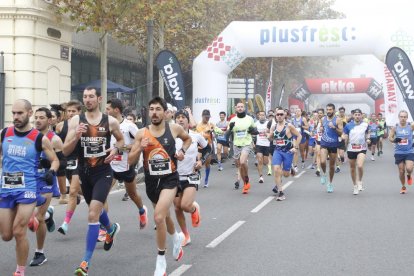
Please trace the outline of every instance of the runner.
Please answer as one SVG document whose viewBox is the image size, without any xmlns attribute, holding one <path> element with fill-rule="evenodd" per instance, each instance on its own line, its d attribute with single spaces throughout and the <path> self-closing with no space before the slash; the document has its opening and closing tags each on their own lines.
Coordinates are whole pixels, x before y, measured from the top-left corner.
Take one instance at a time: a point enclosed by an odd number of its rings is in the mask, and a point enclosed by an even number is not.
<svg viewBox="0 0 414 276">
<path fill-rule="evenodd" d="M 226 158 L 228 157 L 229 149 L 229 144 L 224 133 L 227 129 L 228 125 L 228 123 L 226 120 L 226 113 L 223 111 L 219 113 L 220 119 L 220 121 L 216 123 L 216 127 L 223 131 L 223 134 L 217 135 L 216 140 L 217 138 L 217 154 L 218 166 L 218 170 L 221 171 L 223 170 L 222 161 L 222 151 Z"/>
<path fill-rule="evenodd" d="M 383 155 L 383 139 L 386 137 L 387 133 L 386 134 L 387 127 L 385 119 L 383 119 L 382 114 L 383 113 L 379 113 L 377 114 L 378 120 L 378 125 L 379 125 L 378 130 L 378 134 L 377 153 L 379 157 L 382 153 Z"/>
<path fill-rule="evenodd" d="M 44 253 L 44 246 L 47 230 L 52 233 L 55 228 L 55 223 L 53 217 L 53 206 L 49 206 L 51 201 L 52 197 L 58 197 L 57 177 L 52 177 L 52 185 L 46 182 L 46 179 L 50 173 L 48 173 L 51 168 L 51 164 L 44 153 L 43 151 L 40 156 L 40 160 L 38 170 L 38 192 L 42 197 L 46 199 L 45 203 L 37 208 L 36 218 L 39 224 L 36 233 L 37 246 L 34 257 L 30 262 L 30 266 L 39 266 L 45 263 L 47 259 Z M 66 164 L 66 160 L 62 152 L 63 144 L 61 140 L 54 132 L 49 130 L 50 122 L 52 118 L 52 113 L 48 108 L 43 107 L 36 110 L 34 118 L 36 129 L 46 137 L 48 138 L 59 160 L 59 168 L 65 168 Z M 29 221 L 29 225 L 34 223 L 33 221 Z"/>
<path fill-rule="evenodd" d="M 321 162 L 320 163 L 321 157 L 320 159 L 321 153 L 321 147 L 320 145 L 323 132 L 323 129 L 322 120 L 325 115 L 324 113 L 324 109 L 322 108 L 321 108 L 317 110 L 318 115 L 317 130 L 316 144 L 315 148 L 316 160 L 316 171 L 315 173 L 319 178 L 320 176 Z"/>
<path fill-rule="evenodd" d="M 340 144 L 338 148 L 338 156 L 336 165 L 337 164 L 336 168 L 335 173 L 339 173 L 340 171 L 340 165 L 342 165 L 345 161 L 345 154 L 346 146 L 345 141 L 341 138 L 343 137 L 339 137 L 339 142 Z M 342 120 L 343 126 L 344 127 L 345 127 L 348 121 L 347 117 L 345 113 L 345 109 L 344 107 L 340 107 L 339 109 L 339 113 L 338 117 Z"/>
<path fill-rule="evenodd" d="M 316 147 L 317 146 L 316 141 L 318 136 L 317 133 L 318 132 L 317 125 L 319 120 L 317 111 L 313 111 L 315 112 L 312 112 L 312 116 L 309 121 L 309 136 L 308 151 L 312 159 L 311 169 L 315 169 L 317 165 L 316 158 L 317 160 Z"/>
<path fill-rule="evenodd" d="M 134 139 L 138 130 L 137 125 L 122 117 L 123 107 L 121 100 L 117 99 L 107 101 L 106 110 L 107 114 L 117 119 L 120 125 L 120 129 L 124 138 L 125 144 L 120 153 L 116 155 L 111 163 L 114 177 L 112 184 L 113 187 L 116 181 L 116 180 L 124 182 L 127 195 L 128 195 L 135 204 L 139 211 L 138 221 L 139 219 L 140 229 L 144 229 L 147 224 L 147 207 L 143 205 L 141 197 L 136 190 L 136 174 L 135 169 L 136 165 L 130 166 L 128 164 L 128 152 L 131 150 Z M 111 145 L 116 145 L 116 140 L 113 135 L 111 138 Z"/>
<path fill-rule="evenodd" d="M 70 155 L 75 149 L 78 151 L 78 171 L 81 183 L 81 187 L 85 200 L 89 207 L 88 214 L 88 228 L 86 238 L 86 248 L 84 256 L 80 265 L 75 271 L 75 275 L 81 276 L 88 275 L 89 263 L 94 252 L 99 232 L 100 223 L 106 228 L 107 232 L 106 239 L 104 245 L 104 250 L 110 250 L 114 242 L 116 236 L 120 230 L 120 225 L 117 223 L 111 223 L 106 212 L 103 207 L 109 193 L 112 181 L 112 170 L 110 164 L 114 157 L 124 145 L 123 135 L 120 130 L 118 121 L 114 118 L 106 115 L 100 112 L 99 108 L 102 98 L 100 91 L 93 87 L 86 87 L 83 93 L 83 101 L 87 111 L 83 114 L 72 117 L 69 122 L 68 133 L 64 144 L 63 151 L 66 156 Z M 110 148 L 111 133 L 116 138 L 117 142 L 115 148 Z"/>
<path fill-rule="evenodd" d="M 289 177 L 290 173 L 294 175 L 294 171 L 292 167 L 292 163 L 294 154 L 298 149 L 298 146 L 302 139 L 300 132 L 291 124 L 286 122 L 285 119 L 286 114 L 282 108 L 278 107 L 276 110 L 276 123 L 271 128 L 268 138 L 275 146 L 272 162 L 276 185 L 273 189 L 273 193 L 278 194 L 276 201 L 281 201 L 286 200 L 282 185 L 282 175 L 285 177 Z M 295 142 L 293 141 L 295 136 Z"/>
<path fill-rule="evenodd" d="M 268 119 L 267 129 L 270 131 L 271 126 L 276 123 L 273 110 L 270 110 L 268 113 L 267 121 Z M 269 155 L 268 160 L 272 160 L 272 156 L 275 148 L 275 145 L 271 142 L 270 141 L 269 150 Z M 267 169 L 268 170 L 267 173 L 268 176 L 272 175 L 272 167 L 271 162 L 268 162 Z"/>
<path fill-rule="evenodd" d="M 66 157 L 67 163 L 65 174 L 66 179 L 64 181 L 68 180 L 70 185 L 69 190 L 68 205 L 67 203 L 64 221 L 58 229 L 58 232 L 64 235 L 68 234 L 68 230 L 70 222 L 78 204 L 79 204 L 81 199 L 78 193 L 81 191 L 79 175 L 78 166 L 78 150 L 76 149 Z M 68 118 L 67 120 L 63 121 L 57 125 L 56 130 L 57 133 L 64 143 L 65 143 L 68 132 L 70 119 L 81 114 L 82 104 L 77 100 L 72 100 L 67 103 L 66 107 L 66 111 Z M 60 179 L 58 176 L 58 182 Z"/>
<path fill-rule="evenodd" d="M 346 124 L 343 131 L 343 137 L 348 146 L 347 147 L 347 154 L 349 161 L 351 177 L 353 184 L 353 194 L 358 195 L 360 191 L 364 189 L 362 184 L 363 170 L 364 163 L 367 149 L 367 141 L 369 141 L 367 134 L 369 128 L 368 124 L 362 121 L 362 111 L 359 109 L 355 109 L 353 113 L 353 121 Z M 358 175 L 357 177 L 356 168 L 358 168 Z"/>
<path fill-rule="evenodd" d="M 258 134 L 257 130 L 255 127 L 253 118 L 247 115 L 245 110 L 245 106 L 243 102 L 239 102 L 236 106 L 236 116 L 231 119 L 229 123 L 227 136 L 233 133 L 233 150 L 234 154 L 233 157 L 236 161 L 236 167 L 240 169 L 240 176 L 244 183 L 242 193 L 247 194 L 250 188 L 250 182 L 248 174 L 248 156 L 252 148 L 252 135 Z"/>
<path fill-rule="evenodd" d="M 179 184 L 179 176 L 177 170 L 177 160 L 182 161 L 185 153 L 192 143 L 191 137 L 186 133 L 182 127 L 176 124 L 168 124 L 165 120 L 165 112 L 167 109 L 167 104 L 165 100 L 159 97 L 155 97 L 149 103 L 149 117 L 151 120 L 151 125 L 139 130 L 128 158 L 128 164 L 137 164 L 141 151 L 143 154 L 143 160 L 146 188 L 146 192 L 154 207 L 154 218 L 156 226 L 156 237 L 158 249 L 158 253 L 154 275 L 165 275 L 167 265 L 165 257 L 166 243 L 166 219 L 169 215 L 169 211 L 177 192 L 177 188 Z M 183 257 L 182 243 L 184 239 L 184 234 L 176 232 L 174 228 L 169 227 L 168 232 L 173 235 L 173 249 L 172 251 L 174 259 L 179 260 Z M 181 149 L 176 150 L 175 140 L 178 136 L 183 141 L 183 145 Z"/>
<path fill-rule="evenodd" d="M 178 195 L 174 200 L 176 217 L 185 238 L 181 246 L 185 246 L 191 243 L 191 238 L 187 228 L 184 213 L 191 213 L 192 227 L 198 227 L 201 221 L 200 208 L 199 204 L 195 201 L 196 192 L 200 183 L 200 176 L 199 171 L 211 151 L 210 147 L 205 139 L 198 133 L 189 130 L 189 126 L 190 118 L 188 112 L 184 110 L 179 110 L 176 114 L 176 123 L 183 127 L 184 130 L 190 135 L 192 142 L 185 155 L 184 160 L 178 161 L 177 168 L 180 178 L 180 184 L 178 187 Z M 183 143 L 181 139 L 177 138 L 176 141 L 176 147 L 181 148 Z M 201 152 L 198 151 L 200 147 Z"/>
<path fill-rule="evenodd" d="M 1 236 L 4 241 L 9 241 L 14 238 L 16 242 L 16 257 L 17 267 L 14 276 L 24 276 L 29 250 L 29 244 L 26 233 L 29 220 L 32 215 L 37 202 L 38 195 L 37 190 L 37 171 L 40 158 L 40 152 L 44 152 L 51 164 L 51 167 L 46 176 L 47 182 L 51 186 L 55 173 L 59 166 L 59 161 L 48 138 L 43 136 L 39 131 L 33 128 L 29 122 L 30 118 L 33 114 L 31 102 L 21 99 L 14 102 L 12 107 L 13 121 L 14 126 L 4 128 L 1 132 L 2 174 L 0 192 L 0 232 Z M 39 206 L 47 200 L 39 195 Z"/>
<path fill-rule="evenodd" d="M 320 181 L 322 185 L 327 184 L 327 189 L 328 194 L 333 192 L 334 188 L 332 183 L 335 171 L 335 164 L 337 156 L 337 150 L 339 146 L 339 136 L 342 135 L 343 128 L 342 125 L 342 120 L 335 115 L 335 104 L 329 103 L 326 107 L 326 116 L 322 118 L 322 123 L 323 133 L 321 139 L 321 166 L 323 174 L 322 175 Z M 329 155 L 329 182 L 327 183 L 326 172 L 326 162 Z"/>
<path fill-rule="evenodd" d="M 404 110 L 401 110 L 398 115 L 399 119 L 399 123 L 394 127 L 391 128 L 389 135 L 389 140 L 395 144 L 394 153 L 395 160 L 395 164 L 398 165 L 399 172 L 399 176 L 402 187 L 399 194 L 406 194 L 407 190 L 405 184 L 405 175 L 407 175 L 407 184 L 411 186 L 413 182 L 412 175 L 414 160 L 414 148 L 412 147 L 413 141 L 413 137 L 412 133 L 414 129 L 414 124 L 407 123 L 408 117 L 408 112 Z"/>
<path fill-rule="evenodd" d="M 256 143 L 255 150 L 257 162 L 258 162 L 257 167 L 259 175 L 259 183 L 264 183 L 263 172 L 263 166 L 267 167 L 268 163 L 270 142 L 268 139 L 268 135 L 269 131 L 267 128 L 268 121 L 266 120 L 265 111 L 258 111 L 258 120 L 255 124 L 258 131 L 258 134 L 256 139 Z"/>
<path fill-rule="evenodd" d="M 378 137 L 377 137 L 379 129 L 379 125 L 375 113 L 372 113 L 371 115 L 371 119 L 369 123 L 369 130 L 371 157 L 371 161 L 375 161 L 375 152 L 377 145 L 378 141 Z"/>
<path fill-rule="evenodd" d="M 306 119 L 302 115 L 302 110 L 298 107 L 295 112 L 295 115 L 292 117 L 291 122 L 297 130 L 301 135 L 302 139 L 300 142 L 299 148 L 299 152 L 295 152 L 294 156 L 293 167 L 293 168 L 297 174 L 298 170 L 297 165 L 298 165 L 299 153 L 300 153 L 302 163 L 301 168 L 304 169 L 305 167 L 305 155 L 306 141 L 306 137 L 304 131 L 304 130 L 308 130 L 309 127 Z"/>
</svg>

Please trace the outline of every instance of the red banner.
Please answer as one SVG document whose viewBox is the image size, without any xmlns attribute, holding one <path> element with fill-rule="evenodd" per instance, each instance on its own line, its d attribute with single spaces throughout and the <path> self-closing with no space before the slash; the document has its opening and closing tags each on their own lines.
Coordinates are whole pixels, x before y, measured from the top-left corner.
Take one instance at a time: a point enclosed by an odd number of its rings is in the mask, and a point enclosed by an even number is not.
<svg viewBox="0 0 414 276">
<path fill-rule="evenodd" d="M 314 94 L 336 94 L 357 93 L 366 93 L 370 85 L 373 80 L 372 78 L 349 78 L 341 79 L 305 79 L 306 86 L 308 91 Z"/>
<path fill-rule="evenodd" d="M 301 110 L 305 110 L 304 106 L 304 102 L 300 100 L 295 98 L 289 97 L 288 101 L 289 107 L 289 111 L 290 109 L 291 114 L 294 114 L 297 108 L 300 108 Z"/>
<path fill-rule="evenodd" d="M 383 117 L 385 117 L 385 111 L 384 98 L 382 97 L 383 98 L 379 98 L 375 100 L 375 113 L 377 113 L 375 114 L 382 113 Z"/>
</svg>

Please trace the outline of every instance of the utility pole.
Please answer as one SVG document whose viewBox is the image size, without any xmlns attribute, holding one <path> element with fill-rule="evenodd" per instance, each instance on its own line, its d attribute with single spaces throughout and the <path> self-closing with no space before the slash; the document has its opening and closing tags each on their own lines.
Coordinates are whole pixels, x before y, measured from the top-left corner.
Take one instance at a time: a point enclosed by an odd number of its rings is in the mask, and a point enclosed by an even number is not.
<svg viewBox="0 0 414 276">
<path fill-rule="evenodd" d="M 101 46 L 100 57 L 101 77 L 101 89 L 102 103 L 100 107 L 101 111 L 105 112 L 107 100 L 107 51 L 108 47 L 107 46 L 108 34 L 106 31 L 100 39 L 100 48 Z"/>
<path fill-rule="evenodd" d="M 159 26 L 159 51 L 163 50 L 165 46 L 164 45 L 164 28 L 163 23 L 160 23 Z M 162 78 L 160 71 L 158 74 L 159 76 L 159 97 L 164 98 L 164 82 Z"/>
</svg>

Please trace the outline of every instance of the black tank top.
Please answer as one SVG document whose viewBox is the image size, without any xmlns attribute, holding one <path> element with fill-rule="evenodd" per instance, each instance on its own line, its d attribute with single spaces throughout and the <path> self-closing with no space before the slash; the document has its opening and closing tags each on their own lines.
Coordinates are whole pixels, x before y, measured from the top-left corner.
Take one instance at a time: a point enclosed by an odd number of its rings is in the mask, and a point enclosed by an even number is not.
<svg viewBox="0 0 414 276">
<path fill-rule="evenodd" d="M 87 132 L 82 134 L 82 136 L 78 143 L 77 150 L 78 148 L 79 165 L 82 167 L 96 167 L 106 165 L 110 166 L 104 163 L 105 158 L 110 154 L 105 151 L 110 148 L 110 144 L 111 134 L 109 128 L 109 122 L 107 114 L 102 114 L 102 119 L 98 125 L 93 125 L 89 124 L 85 116 L 85 114 L 81 114 L 79 118 L 80 123 L 87 124 Z"/>
<path fill-rule="evenodd" d="M 64 120 L 66 121 L 63 121 L 63 125 L 60 133 L 58 134 L 57 134 L 61 139 L 64 144 L 68 131 L 68 120 Z M 69 165 L 73 166 L 73 162 L 77 160 L 78 156 L 78 147 L 75 147 L 74 151 L 69 155 L 66 157 L 68 161 Z"/>
</svg>

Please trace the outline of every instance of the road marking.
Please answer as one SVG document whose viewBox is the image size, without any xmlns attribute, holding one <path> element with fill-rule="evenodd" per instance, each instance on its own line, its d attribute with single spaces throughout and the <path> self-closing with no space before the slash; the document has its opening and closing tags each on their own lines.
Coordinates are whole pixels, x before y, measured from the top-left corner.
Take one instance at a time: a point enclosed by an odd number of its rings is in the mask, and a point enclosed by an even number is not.
<svg viewBox="0 0 414 276">
<path fill-rule="evenodd" d="M 251 209 L 251 213 L 256 213 L 258 212 L 265 206 L 274 199 L 274 196 L 270 196 L 267 198 L 252 210 Z"/>
<path fill-rule="evenodd" d="M 312 165 L 312 164 L 308 166 L 307 169 L 311 169 Z"/>
<path fill-rule="evenodd" d="M 173 276 L 179 276 L 186 272 L 186 271 L 192 267 L 192 265 L 188 265 L 184 264 L 182 265 L 175 270 L 170 274 L 168 275 Z"/>
<path fill-rule="evenodd" d="M 283 191 L 284 190 L 288 187 L 294 182 L 292 181 L 288 181 L 287 183 L 282 186 Z"/>
<path fill-rule="evenodd" d="M 242 225 L 246 222 L 244 221 L 239 221 L 237 222 L 223 233 L 206 246 L 208 248 L 214 248 L 235 231 Z"/>
<path fill-rule="evenodd" d="M 298 178 L 303 175 L 306 171 L 303 171 L 301 172 L 295 176 L 294 177 L 294 178 Z"/>
</svg>

